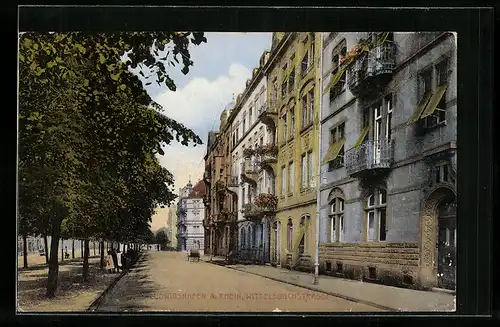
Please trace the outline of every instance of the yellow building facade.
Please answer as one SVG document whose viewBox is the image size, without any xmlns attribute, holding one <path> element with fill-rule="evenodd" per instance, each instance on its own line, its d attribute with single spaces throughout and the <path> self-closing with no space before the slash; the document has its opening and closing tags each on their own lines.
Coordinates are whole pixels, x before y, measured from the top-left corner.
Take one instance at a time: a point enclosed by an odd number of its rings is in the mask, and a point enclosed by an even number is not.
<svg viewBox="0 0 500 327">
<path fill-rule="evenodd" d="M 319 116 L 321 91 L 320 80 L 320 67 L 321 37 L 320 33 L 274 33 L 271 56 L 266 67 L 268 86 L 268 110 L 260 116 L 262 121 L 271 128 L 275 128 L 277 137 L 278 153 L 277 163 L 273 167 L 275 171 L 278 202 L 275 219 L 271 232 L 271 262 L 276 265 L 309 271 L 313 270 L 316 253 L 316 226 L 318 171 Z"/>
</svg>

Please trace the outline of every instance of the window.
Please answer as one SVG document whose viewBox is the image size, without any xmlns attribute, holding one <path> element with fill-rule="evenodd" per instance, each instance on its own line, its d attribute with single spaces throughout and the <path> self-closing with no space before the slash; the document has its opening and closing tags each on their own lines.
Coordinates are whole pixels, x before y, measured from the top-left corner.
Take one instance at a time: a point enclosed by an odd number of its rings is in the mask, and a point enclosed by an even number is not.
<svg viewBox="0 0 500 327">
<path fill-rule="evenodd" d="M 331 129 L 330 132 L 331 137 L 330 144 L 332 145 L 340 141 L 345 139 L 345 121 L 337 126 Z M 344 165 L 344 145 L 342 144 L 336 157 L 328 162 L 328 171 L 332 171 L 341 167 Z"/>
<path fill-rule="evenodd" d="M 315 180 L 314 171 L 314 159 L 313 154 L 312 152 L 308 152 L 308 182 L 307 186 L 310 187 L 314 187 Z"/>
<path fill-rule="evenodd" d="M 315 35 L 314 33 L 310 33 L 309 37 L 310 39 L 310 44 L 308 53 L 309 55 L 309 59 L 308 59 L 310 67 L 312 67 L 314 63 L 315 42 Z"/>
<path fill-rule="evenodd" d="M 236 140 L 239 140 L 240 137 L 239 134 L 240 136 L 239 132 L 239 128 L 237 128 L 236 133 Z"/>
<path fill-rule="evenodd" d="M 242 190 L 242 205 L 245 205 L 246 204 L 245 199 L 246 199 L 245 196 L 245 187 L 243 187 Z"/>
<path fill-rule="evenodd" d="M 294 191 L 294 179 L 295 181 L 294 172 L 294 165 L 293 161 L 289 163 L 289 188 L 288 192 L 291 193 L 295 192 Z"/>
<path fill-rule="evenodd" d="M 288 219 L 287 230 L 287 247 L 288 251 L 292 251 L 293 247 L 293 223 L 291 218 Z"/>
<path fill-rule="evenodd" d="M 391 140 L 392 118 L 393 105 L 392 100 L 392 94 L 390 94 L 385 97 L 385 99 L 384 103 L 387 115 L 386 116 L 386 138 L 387 140 Z"/>
<path fill-rule="evenodd" d="M 273 103 L 277 103 L 276 102 L 278 98 L 278 84 L 277 79 L 276 77 L 273 81 L 272 98 Z"/>
<path fill-rule="evenodd" d="M 245 134 L 246 128 L 246 113 L 243 114 L 244 116 L 242 124 L 242 130 L 243 134 Z"/>
<path fill-rule="evenodd" d="M 287 130 L 287 120 L 286 113 L 284 113 L 282 117 L 282 123 L 283 127 L 282 132 L 283 130 L 282 138 L 282 142 L 286 142 Z"/>
<path fill-rule="evenodd" d="M 292 55 L 289 61 L 288 67 L 292 70 L 291 71 L 288 80 L 288 90 L 291 91 L 292 91 L 295 85 L 295 67 L 292 65 L 294 65 L 295 55 Z"/>
<path fill-rule="evenodd" d="M 282 70 L 282 74 L 283 78 L 281 89 L 282 97 L 285 97 L 287 93 L 287 82 L 284 78 L 285 75 L 287 70 L 288 65 L 286 64 L 285 64 Z"/>
<path fill-rule="evenodd" d="M 386 221 L 386 211 L 387 195 L 385 190 L 381 189 L 375 189 L 373 193 L 368 196 L 365 203 L 366 219 L 366 227 L 367 236 L 366 234 L 367 241 L 371 242 L 378 241 L 386 241 L 386 234 L 387 230 Z"/>
<path fill-rule="evenodd" d="M 339 66 L 345 57 L 347 52 L 346 40 L 344 39 L 335 47 L 332 53 L 332 65 L 333 67 L 332 72 L 332 76 L 337 75 L 339 68 L 340 70 Z M 335 85 L 335 86 L 330 89 L 329 94 L 330 103 L 339 95 L 345 90 L 346 80 L 346 71 L 344 71 L 341 76 L 339 81 Z"/>
<path fill-rule="evenodd" d="M 330 203 L 330 242 L 339 242 L 344 241 L 345 237 L 344 222 L 344 200 L 339 197 L 335 197 Z"/>
<path fill-rule="evenodd" d="M 301 188 L 303 189 L 307 187 L 307 159 L 306 154 L 303 154 L 301 157 Z"/>
<path fill-rule="evenodd" d="M 314 89 L 310 90 L 308 93 L 309 100 L 308 98 L 309 104 L 309 113 L 308 115 L 309 123 L 313 123 L 314 115 Z"/>
<path fill-rule="evenodd" d="M 285 197 L 286 187 L 286 169 L 284 165 L 282 168 L 282 172 L 281 176 L 282 176 L 281 194 L 282 197 Z"/>
<path fill-rule="evenodd" d="M 434 171 L 433 182 L 436 183 L 448 182 L 450 181 L 449 174 L 449 164 L 447 163 L 442 163 L 440 164 L 439 164 L 434 167 Z"/>
<path fill-rule="evenodd" d="M 302 76 L 306 75 L 308 71 L 310 66 L 309 63 L 309 52 L 307 48 L 308 37 L 303 41 L 304 55 L 304 56 L 301 63 L 301 74 Z"/>
<path fill-rule="evenodd" d="M 253 122 L 253 109 L 252 106 L 249 110 L 249 116 L 248 123 L 249 121 L 249 126 L 251 126 Z"/>
<path fill-rule="evenodd" d="M 290 118 L 291 116 L 290 123 L 290 136 L 292 137 L 294 136 L 295 120 L 295 107 L 292 107 L 290 111 Z"/>
<path fill-rule="evenodd" d="M 307 106 L 307 95 L 304 95 L 302 99 L 302 128 L 303 128 L 308 125 L 308 120 L 307 113 L 308 115 Z"/>
<path fill-rule="evenodd" d="M 421 100 L 414 114 L 409 120 L 413 122 L 421 119 L 420 122 L 424 129 L 429 129 L 443 125 L 446 121 L 446 92 L 450 73 L 449 66 L 449 58 L 446 57 L 438 62 L 419 73 L 419 85 L 418 83 L 419 91 L 418 93 Z"/>
</svg>

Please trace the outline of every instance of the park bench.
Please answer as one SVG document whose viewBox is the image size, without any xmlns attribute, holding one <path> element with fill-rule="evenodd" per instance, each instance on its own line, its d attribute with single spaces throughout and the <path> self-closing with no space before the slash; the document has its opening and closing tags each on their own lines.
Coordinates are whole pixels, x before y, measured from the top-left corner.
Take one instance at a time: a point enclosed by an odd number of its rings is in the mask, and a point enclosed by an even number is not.
<svg viewBox="0 0 500 327">
<path fill-rule="evenodd" d="M 198 249 L 190 249 L 189 251 L 188 249 L 187 260 L 190 261 L 194 261 L 195 258 L 197 262 L 198 261 L 200 260 L 200 253 Z"/>
</svg>

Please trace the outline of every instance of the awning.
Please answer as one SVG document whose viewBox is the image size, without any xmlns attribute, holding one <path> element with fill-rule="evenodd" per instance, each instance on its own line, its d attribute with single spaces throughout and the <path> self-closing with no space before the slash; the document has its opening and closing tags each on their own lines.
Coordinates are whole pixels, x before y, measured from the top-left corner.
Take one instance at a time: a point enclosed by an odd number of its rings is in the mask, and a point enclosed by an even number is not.
<svg viewBox="0 0 500 327">
<path fill-rule="evenodd" d="M 418 104 L 415 110 L 413 115 L 408 119 L 407 125 L 413 124 L 414 123 L 419 120 L 425 108 L 428 103 L 432 93 L 429 90 L 423 97 L 419 103 Z"/>
<path fill-rule="evenodd" d="M 360 136 L 354 146 L 354 148 L 360 147 L 358 146 L 361 145 L 366 137 L 369 131 L 369 126 L 366 126 L 361 132 Z"/>
<path fill-rule="evenodd" d="M 336 85 L 341 78 L 346 68 L 345 65 L 341 65 L 338 69 L 336 73 L 332 76 L 330 81 L 327 86 L 323 92 L 323 96 L 334 86 Z"/>
<path fill-rule="evenodd" d="M 301 226 L 299 232 L 299 233 L 294 243 L 293 253 L 295 253 L 297 251 L 300 244 L 300 242 L 305 233 L 305 227 L 303 226 Z"/>
<path fill-rule="evenodd" d="M 429 101 L 426 108 L 421 115 L 420 118 L 424 118 L 432 114 L 435 110 L 437 106 L 444 94 L 447 88 L 447 84 L 443 84 L 438 87 L 436 91 Z"/>
<path fill-rule="evenodd" d="M 322 161 L 322 165 L 323 165 L 335 159 L 338 155 L 341 149 L 345 142 L 345 139 L 342 139 L 330 145 L 328 150 Z"/>
</svg>

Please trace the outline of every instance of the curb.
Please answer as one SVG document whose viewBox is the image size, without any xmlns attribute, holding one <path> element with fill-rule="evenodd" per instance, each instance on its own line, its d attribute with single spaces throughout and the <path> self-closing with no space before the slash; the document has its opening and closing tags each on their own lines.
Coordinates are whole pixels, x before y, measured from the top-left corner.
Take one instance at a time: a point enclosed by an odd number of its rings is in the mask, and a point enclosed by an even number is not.
<svg viewBox="0 0 500 327">
<path fill-rule="evenodd" d="M 347 300 L 353 302 L 367 305 L 391 312 L 405 312 L 402 310 L 393 308 L 367 301 L 355 298 L 338 293 L 321 290 L 321 289 L 292 282 L 287 281 L 257 273 L 247 271 L 232 267 L 226 266 L 217 265 L 217 264 L 213 262 L 205 261 L 207 263 L 212 264 L 226 268 L 246 273 L 262 277 L 268 279 L 291 285 L 303 288 L 322 293 Z"/>
<path fill-rule="evenodd" d="M 107 294 L 112 290 L 119 280 L 127 274 L 130 270 L 130 268 L 124 271 L 112 281 L 102 293 L 95 299 L 94 300 L 87 309 L 86 311 L 89 311 L 94 312 L 100 305 L 104 299 Z M 142 256 L 142 251 L 138 256 L 136 262 L 135 260 L 134 265 Z"/>
</svg>

